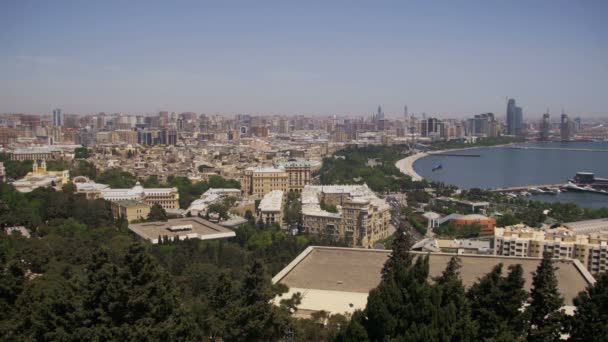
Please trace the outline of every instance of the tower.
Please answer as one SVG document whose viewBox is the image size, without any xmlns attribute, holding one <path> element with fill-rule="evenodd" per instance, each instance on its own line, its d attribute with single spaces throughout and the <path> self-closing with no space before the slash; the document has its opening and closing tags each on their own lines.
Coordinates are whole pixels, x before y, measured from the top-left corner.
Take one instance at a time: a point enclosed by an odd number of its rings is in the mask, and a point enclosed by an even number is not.
<svg viewBox="0 0 608 342">
<path fill-rule="evenodd" d="M 53 110 L 53 125 L 56 126 L 63 126 L 63 121 L 64 123 L 63 116 L 61 109 L 57 108 Z"/>
</svg>

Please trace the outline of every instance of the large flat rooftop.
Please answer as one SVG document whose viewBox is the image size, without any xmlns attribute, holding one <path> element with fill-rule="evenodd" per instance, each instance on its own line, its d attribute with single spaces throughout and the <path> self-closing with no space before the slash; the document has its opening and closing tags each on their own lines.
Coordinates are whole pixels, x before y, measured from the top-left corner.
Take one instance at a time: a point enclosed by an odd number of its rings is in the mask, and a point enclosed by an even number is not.
<svg viewBox="0 0 608 342">
<path fill-rule="evenodd" d="M 225 238 L 234 237 L 235 235 L 234 231 L 222 226 L 198 217 L 185 217 L 187 218 L 171 219 L 166 222 L 149 222 L 133 224 L 129 224 L 129 229 L 143 239 L 149 240 L 153 243 L 158 243 L 159 236 L 162 238 L 167 237 L 172 241 L 176 236 L 183 240 L 187 238 L 204 240 Z"/>
<path fill-rule="evenodd" d="M 351 312 L 358 308 L 363 308 L 367 300 L 367 293 L 379 284 L 383 266 L 391 251 L 348 248 L 324 247 L 309 247 L 273 278 L 273 283 L 282 283 L 291 288 L 289 294 L 297 292 L 304 294 L 301 308 L 304 313 L 323 310 L 335 313 Z M 460 255 L 461 265 L 460 275 L 464 285 L 468 288 L 492 270 L 494 266 L 500 263 L 504 265 L 503 274 L 507 274 L 509 265 L 521 264 L 524 271 L 525 287 L 529 292 L 532 281 L 532 276 L 541 259 L 536 258 L 525 258 L 479 255 Z M 555 260 L 560 291 L 567 306 L 572 305 L 572 299 L 590 283 L 595 280 L 577 260 Z M 440 276 L 453 254 L 433 253 L 430 257 L 430 278 Z M 427 253 L 411 252 L 418 255 L 424 255 Z"/>
</svg>

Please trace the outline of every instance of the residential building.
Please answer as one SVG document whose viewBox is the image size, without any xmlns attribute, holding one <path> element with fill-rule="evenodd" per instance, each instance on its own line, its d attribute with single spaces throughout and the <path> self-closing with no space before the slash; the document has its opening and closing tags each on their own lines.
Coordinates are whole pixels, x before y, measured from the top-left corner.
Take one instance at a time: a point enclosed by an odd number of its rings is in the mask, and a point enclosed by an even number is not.
<svg viewBox="0 0 608 342">
<path fill-rule="evenodd" d="M 122 200 L 120 201 L 112 202 L 111 207 L 114 218 L 124 218 L 127 222 L 131 222 L 137 220 L 146 220 L 150 212 L 150 205 L 139 201 L 131 200 Z"/>
<path fill-rule="evenodd" d="M 496 255 L 507 255 L 521 257 L 542 257 L 545 252 L 558 259 L 578 259 L 592 274 L 608 270 L 608 232 L 602 232 L 587 234 L 578 234 L 564 227 L 546 230 L 539 230 L 519 224 L 518 225 L 495 229 L 494 247 Z"/>
<path fill-rule="evenodd" d="M 189 239 L 209 240 L 230 238 L 236 236 L 235 232 L 230 229 L 203 219 L 199 217 L 185 217 L 187 218 L 171 219 L 166 222 L 150 222 L 131 224 L 127 227 L 140 238 L 149 241 L 153 244 L 157 244 L 165 240 L 172 241 L 176 239 L 182 240 Z"/>
<path fill-rule="evenodd" d="M 279 226 L 283 226 L 283 216 L 282 212 L 284 197 L 284 192 L 280 190 L 273 190 L 265 195 L 262 199 L 258 207 L 257 214 L 260 219 L 266 224 L 271 224 L 275 223 L 279 225 Z"/>
<path fill-rule="evenodd" d="M 378 241 L 387 237 L 394 232 L 390 223 L 390 207 L 385 200 L 379 198 L 365 185 L 351 185 L 305 186 L 302 192 L 302 204 L 303 226 L 304 230 L 309 233 L 327 236 L 336 240 L 343 240 L 353 246 L 360 246 L 370 248 Z M 324 206 L 335 206 L 338 212 L 334 213 L 326 210 Z"/>
<path fill-rule="evenodd" d="M 261 199 L 266 194 L 274 190 L 288 191 L 290 182 L 289 178 L 289 174 L 284 168 L 270 167 L 252 167 L 245 170 L 242 180 L 242 188 L 245 194 Z"/>
<path fill-rule="evenodd" d="M 305 185 L 310 184 L 311 176 L 311 172 L 312 164 L 309 162 L 298 162 L 294 161 L 280 164 L 280 167 L 284 168 L 288 175 L 288 192 L 301 192 Z"/>
</svg>

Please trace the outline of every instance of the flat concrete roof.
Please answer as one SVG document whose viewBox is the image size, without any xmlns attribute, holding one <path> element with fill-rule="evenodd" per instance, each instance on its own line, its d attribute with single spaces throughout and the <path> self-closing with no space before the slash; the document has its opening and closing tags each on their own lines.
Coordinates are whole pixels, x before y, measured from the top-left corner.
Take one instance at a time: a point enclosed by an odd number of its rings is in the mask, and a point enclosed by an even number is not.
<svg viewBox="0 0 608 342">
<path fill-rule="evenodd" d="M 377 250 L 329 247 L 310 247 L 273 278 L 273 283 L 279 282 L 293 288 L 313 290 L 367 293 L 378 285 L 380 281 L 382 267 L 390 254 L 390 250 Z M 525 287 L 529 292 L 532 282 L 532 276 L 541 259 L 537 258 L 523 258 L 500 256 L 476 255 L 460 255 L 462 267 L 460 271 L 460 276 L 465 287 L 469 287 L 490 271 L 496 264 L 503 263 L 503 275 L 507 274 L 509 265 L 521 264 L 524 271 Z M 595 281 L 590 273 L 576 260 L 555 260 L 560 291 L 565 300 L 565 305 L 572 305 L 572 299 L 585 289 L 588 284 Z M 430 258 L 430 277 L 440 276 L 453 254 L 441 253 L 431 253 Z M 412 252 L 413 254 L 424 255 L 428 253 Z"/>
<path fill-rule="evenodd" d="M 149 222 L 133 224 L 129 224 L 129 229 L 143 239 L 149 240 L 153 243 L 158 243 L 158 238 L 167 236 L 172 240 L 176 235 L 181 239 L 192 238 L 204 240 L 233 237 L 237 235 L 232 230 L 212 222 L 203 219 L 199 217 L 187 217 L 185 218 L 171 219 L 166 222 Z M 170 227 L 181 226 L 186 226 L 191 224 L 191 229 L 187 230 L 179 230 L 173 231 L 169 230 Z"/>
</svg>

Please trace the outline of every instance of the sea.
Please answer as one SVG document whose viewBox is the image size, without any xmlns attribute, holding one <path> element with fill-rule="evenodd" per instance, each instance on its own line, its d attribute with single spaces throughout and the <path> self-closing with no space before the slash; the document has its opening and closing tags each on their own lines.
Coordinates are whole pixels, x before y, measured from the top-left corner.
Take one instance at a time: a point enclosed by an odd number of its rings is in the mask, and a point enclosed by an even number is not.
<svg viewBox="0 0 608 342">
<path fill-rule="evenodd" d="M 458 186 L 463 189 L 476 188 L 488 189 L 503 188 L 531 185 L 564 184 L 578 172 L 593 172 L 597 177 L 608 178 L 608 142 L 529 142 L 516 145 L 521 148 L 503 147 L 489 147 L 452 151 L 450 153 L 473 156 L 469 157 L 432 155 L 417 160 L 414 165 L 415 171 L 424 178 Z M 568 202 L 575 203 L 583 207 L 593 208 L 608 207 L 608 195 L 586 193 L 564 192 L 557 195 L 538 194 L 528 197 L 532 200 L 551 202 Z M 442 165 L 440 169 L 433 171 L 438 165 Z"/>
</svg>

